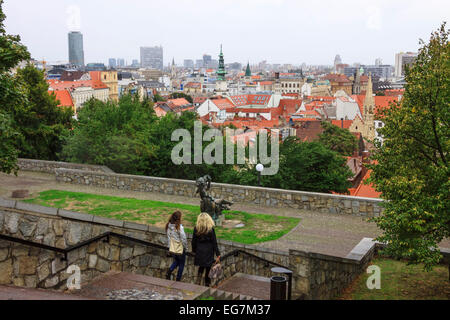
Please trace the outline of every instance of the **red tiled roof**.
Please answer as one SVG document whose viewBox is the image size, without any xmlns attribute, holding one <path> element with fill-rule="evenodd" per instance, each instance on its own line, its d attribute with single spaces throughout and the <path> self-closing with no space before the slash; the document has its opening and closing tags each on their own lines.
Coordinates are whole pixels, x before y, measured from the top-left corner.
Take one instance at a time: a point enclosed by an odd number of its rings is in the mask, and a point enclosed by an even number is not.
<svg viewBox="0 0 450 320">
<path fill-rule="evenodd" d="M 80 87 L 91 87 L 94 89 L 108 89 L 108 87 L 102 82 L 97 80 L 69 81 L 52 81 L 48 81 L 50 87 L 55 90 L 67 90 L 74 89 Z"/>
<path fill-rule="evenodd" d="M 234 104 L 234 105 L 238 106 L 251 105 L 265 105 L 270 101 L 271 95 L 262 95 L 264 94 L 256 95 L 249 94 L 245 95 L 240 95 L 232 96 L 230 97 Z"/>
<path fill-rule="evenodd" d="M 57 97 L 55 98 L 60 102 L 58 106 L 72 107 L 74 106 L 72 98 L 70 94 L 67 90 L 56 90 L 54 91 L 49 91 L 49 94 L 53 94 Z"/>
<path fill-rule="evenodd" d="M 281 113 L 288 114 L 293 114 L 300 108 L 302 104 L 302 100 L 300 99 L 281 99 L 278 108 L 279 108 Z"/>
<path fill-rule="evenodd" d="M 341 74 L 329 74 L 325 76 L 324 75 L 323 79 L 335 82 L 342 83 L 349 83 L 350 81 L 345 75 Z"/>
<path fill-rule="evenodd" d="M 218 98 L 220 99 L 215 99 L 211 101 L 221 110 L 233 108 L 235 107 L 228 99 L 224 98 Z"/>
<path fill-rule="evenodd" d="M 387 97 L 388 96 L 403 96 L 403 95 L 405 91 L 405 89 L 388 89 L 384 91 Z"/>
<path fill-rule="evenodd" d="M 199 82 L 189 82 L 183 87 L 186 88 L 191 88 L 200 89 L 202 88 L 202 84 Z"/>
<path fill-rule="evenodd" d="M 226 112 L 231 113 L 236 113 L 240 112 L 247 113 L 269 113 L 271 112 L 271 108 L 228 108 L 227 107 Z"/>
<path fill-rule="evenodd" d="M 351 125 L 353 122 L 353 120 L 332 120 L 332 124 L 337 126 L 341 128 L 349 129 Z"/>
<path fill-rule="evenodd" d="M 363 183 L 369 178 L 372 171 L 373 170 L 368 170 L 366 174 L 362 180 L 360 184 L 356 189 L 354 193 L 354 196 L 363 197 L 376 198 L 380 198 L 381 193 L 376 191 L 373 186 L 373 184 L 371 184 L 367 185 Z"/>
<path fill-rule="evenodd" d="M 259 81 L 260 85 L 272 85 L 273 83 L 273 81 L 260 81 L 260 83 Z"/>
<path fill-rule="evenodd" d="M 313 118 L 290 118 L 295 122 L 301 122 L 316 121 L 320 121 L 319 119 Z"/>
<path fill-rule="evenodd" d="M 208 99 L 207 97 L 194 97 L 193 99 L 193 103 L 202 103 Z"/>
<path fill-rule="evenodd" d="M 178 98 L 176 99 L 170 99 L 167 101 L 173 104 L 177 107 L 188 105 L 191 103 L 184 98 Z"/>
</svg>

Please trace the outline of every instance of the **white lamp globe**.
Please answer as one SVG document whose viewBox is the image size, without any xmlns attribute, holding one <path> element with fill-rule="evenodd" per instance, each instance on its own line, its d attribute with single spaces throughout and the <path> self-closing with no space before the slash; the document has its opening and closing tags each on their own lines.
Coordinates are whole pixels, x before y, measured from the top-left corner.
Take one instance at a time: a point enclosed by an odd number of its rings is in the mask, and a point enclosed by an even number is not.
<svg viewBox="0 0 450 320">
<path fill-rule="evenodd" d="M 261 164 L 257 164 L 256 166 L 256 170 L 259 172 L 262 172 L 264 168 L 265 167 Z"/>
</svg>

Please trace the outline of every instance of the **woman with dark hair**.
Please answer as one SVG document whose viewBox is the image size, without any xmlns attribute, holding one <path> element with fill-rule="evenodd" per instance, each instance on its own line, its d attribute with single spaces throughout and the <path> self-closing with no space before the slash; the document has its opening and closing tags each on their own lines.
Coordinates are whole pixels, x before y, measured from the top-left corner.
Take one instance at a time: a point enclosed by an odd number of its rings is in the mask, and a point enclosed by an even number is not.
<svg viewBox="0 0 450 320">
<path fill-rule="evenodd" d="M 181 223 L 182 213 L 179 211 L 175 211 L 170 217 L 168 222 L 165 228 L 168 239 L 169 250 L 171 242 L 180 243 L 182 244 L 183 249 L 181 253 L 177 254 L 172 253 L 174 260 L 172 264 L 166 274 L 166 279 L 170 279 L 172 273 L 174 269 L 178 267 L 176 281 L 180 281 L 183 273 L 185 264 L 187 248 L 187 240 L 185 232 L 183 227 Z"/>
<path fill-rule="evenodd" d="M 214 229 L 214 221 L 208 213 L 201 213 L 198 217 L 193 236 L 192 243 L 192 252 L 195 253 L 194 265 L 199 266 L 197 284 L 201 284 L 201 280 L 204 272 L 205 272 L 205 286 L 209 286 L 211 281 L 209 274 L 212 265 L 220 260 L 220 252 L 217 244 L 216 235 Z M 214 258 L 216 254 L 217 259 Z"/>
</svg>

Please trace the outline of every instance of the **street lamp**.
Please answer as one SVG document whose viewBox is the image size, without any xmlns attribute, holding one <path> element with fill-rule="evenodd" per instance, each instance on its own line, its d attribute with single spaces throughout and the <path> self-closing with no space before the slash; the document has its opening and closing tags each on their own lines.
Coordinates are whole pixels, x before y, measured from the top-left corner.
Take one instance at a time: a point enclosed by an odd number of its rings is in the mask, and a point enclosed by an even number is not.
<svg viewBox="0 0 450 320">
<path fill-rule="evenodd" d="M 261 186 L 261 172 L 264 170 L 264 166 L 260 163 L 256 165 L 256 169 L 258 173 L 258 185 Z"/>
</svg>

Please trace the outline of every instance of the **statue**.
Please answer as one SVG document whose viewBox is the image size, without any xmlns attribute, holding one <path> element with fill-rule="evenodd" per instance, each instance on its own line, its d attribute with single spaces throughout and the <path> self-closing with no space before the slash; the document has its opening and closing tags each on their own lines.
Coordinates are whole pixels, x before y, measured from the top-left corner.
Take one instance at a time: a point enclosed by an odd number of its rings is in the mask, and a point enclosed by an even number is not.
<svg viewBox="0 0 450 320">
<path fill-rule="evenodd" d="M 222 212 L 224 210 L 229 210 L 231 205 L 234 203 L 223 199 L 214 199 L 208 192 L 211 186 L 211 177 L 208 175 L 204 175 L 206 176 L 201 177 L 196 180 L 197 189 L 195 194 L 199 193 L 201 199 L 200 206 L 201 212 L 205 212 L 209 214 L 212 218 L 217 226 L 221 226 L 224 219 Z"/>
</svg>

